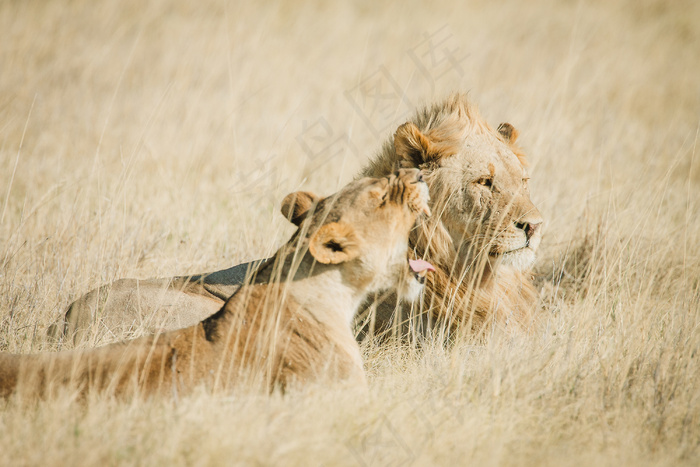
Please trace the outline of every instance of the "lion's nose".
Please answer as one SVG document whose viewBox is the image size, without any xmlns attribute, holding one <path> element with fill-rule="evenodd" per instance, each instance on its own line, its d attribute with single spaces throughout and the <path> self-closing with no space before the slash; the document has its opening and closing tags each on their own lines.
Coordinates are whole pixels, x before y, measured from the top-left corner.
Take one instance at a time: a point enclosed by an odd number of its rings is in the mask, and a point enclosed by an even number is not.
<svg viewBox="0 0 700 467">
<path fill-rule="evenodd" d="M 515 227 L 524 231 L 528 240 L 534 235 L 537 229 L 541 226 L 542 222 L 535 223 L 529 222 L 515 222 Z"/>
</svg>

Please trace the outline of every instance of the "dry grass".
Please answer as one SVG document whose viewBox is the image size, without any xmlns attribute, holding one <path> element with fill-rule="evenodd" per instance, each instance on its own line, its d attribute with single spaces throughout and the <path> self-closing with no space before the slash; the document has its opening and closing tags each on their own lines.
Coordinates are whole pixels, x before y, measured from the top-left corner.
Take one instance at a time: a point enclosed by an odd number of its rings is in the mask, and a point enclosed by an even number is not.
<svg viewBox="0 0 700 467">
<path fill-rule="evenodd" d="M 68 395 L 46 403 L 0 403 L 0 462 L 8 465 L 127 464 L 455 465 L 698 465 L 700 458 L 700 161 L 696 156 L 700 109 L 699 3 L 687 2 L 453 2 L 427 7 L 417 2 L 337 4 L 291 2 L 237 5 L 220 2 L 179 2 L 7 1 L 0 3 L 0 296 L 0 350 L 26 353 L 49 348 L 43 332 L 71 300 L 97 285 L 121 277 L 153 277 L 215 269 L 269 254 L 290 232 L 275 206 L 287 192 L 300 187 L 327 194 L 348 181 L 404 118 L 404 110 L 459 89 L 468 90 L 492 124 L 507 120 L 521 130 L 521 140 L 530 155 L 533 198 L 548 222 L 537 268 L 542 294 L 542 326 L 532 338 L 493 339 L 484 346 L 366 349 L 370 396 L 317 389 L 284 397 L 195 395 L 178 401 L 118 402 L 97 397 L 79 405 Z M 386 86 L 395 82 L 409 102 L 388 102 L 389 113 L 377 112 L 356 93 L 357 86 L 377 78 Z M 460 66 L 435 63 L 426 75 L 414 59 L 427 35 L 438 31 Z"/>
</svg>

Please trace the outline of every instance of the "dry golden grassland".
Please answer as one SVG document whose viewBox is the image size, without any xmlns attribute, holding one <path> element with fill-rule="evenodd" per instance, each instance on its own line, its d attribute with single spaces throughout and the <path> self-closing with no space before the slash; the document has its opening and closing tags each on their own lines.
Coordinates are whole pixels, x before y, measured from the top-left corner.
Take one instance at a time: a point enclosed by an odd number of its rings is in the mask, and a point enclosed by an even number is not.
<svg viewBox="0 0 700 467">
<path fill-rule="evenodd" d="M 350 180 L 414 108 L 456 90 L 467 91 L 493 126 L 505 120 L 515 125 L 530 159 L 532 197 L 547 221 L 536 269 L 542 324 L 532 336 L 414 347 L 365 347 L 370 394 L 315 388 L 285 396 L 199 394 L 177 400 L 118 401 L 93 395 L 82 404 L 69 394 L 44 402 L 0 401 L 0 463 L 7 465 L 201 464 L 322 465 L 699 465 L 700 455 L 700 159 L 697 154 L 700 107 L 700 3 L 693 1 L 508 1 L 355 3 L 295 2 L 37 1 L 0 1 L 0 351 L 24 353 L 54 349 L 44 332 L 73 299 L 100 284 L 124 277 L 156 277 L 213 270 L 270 254 L 293 230 L 278 212 L 278 204 L 286 193 L 301 188 L 327 195 Z M 121 339 L 104 329 L 102 342 Z"/>
</svg>

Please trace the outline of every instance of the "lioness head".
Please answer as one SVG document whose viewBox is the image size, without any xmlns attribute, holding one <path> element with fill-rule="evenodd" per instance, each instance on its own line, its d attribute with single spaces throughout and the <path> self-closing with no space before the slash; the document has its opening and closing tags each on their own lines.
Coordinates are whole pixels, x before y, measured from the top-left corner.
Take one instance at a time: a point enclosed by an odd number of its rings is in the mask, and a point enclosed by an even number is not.
<svg viewBox="0 0 700 467">
<path fill-rule="evenodd" d="M 433 269 L 428 262 L 408 258 L 408 236 L 420 215 L 430 215 L 428 187 L 420 171 L 416 169 L 403 169 L 388 176 L 379 178 L 364 178 L 354 181 L 332 196 L 321 198 L 309 192 L 298 192 L 290 194 L 284 199 L 281 210 L 284 215 L 299 228 L 287 245 L 296 249 L 305 246 L 316 262 L 328 265 L 343 264 L 342 272 L 344 280 L 365 291 L 376 291 L 395 287 L 404 298 L 413 299 L 420 290 L 427 270 Z"/>
</svg>

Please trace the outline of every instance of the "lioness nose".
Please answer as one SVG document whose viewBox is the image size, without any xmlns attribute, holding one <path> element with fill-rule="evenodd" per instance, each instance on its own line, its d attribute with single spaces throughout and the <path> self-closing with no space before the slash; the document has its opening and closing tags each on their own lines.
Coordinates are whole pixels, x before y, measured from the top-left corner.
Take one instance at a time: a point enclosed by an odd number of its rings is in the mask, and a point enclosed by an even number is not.
<svg viewBox="0 0 700 467">
<path fill-rule="evenodd" d="M 538 228 L 541 224 L 541 222 L 536 223 L 526 222 L 515 222 L 515 227 L 524 231 L 527 239 L 530 239 L 535 233 Z"/>
</svg>

